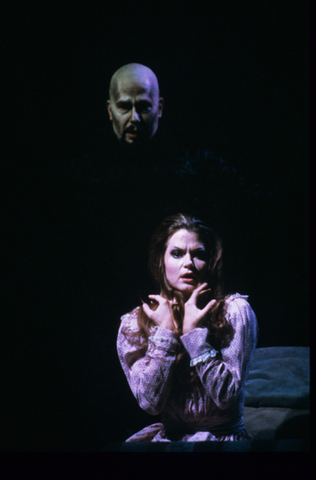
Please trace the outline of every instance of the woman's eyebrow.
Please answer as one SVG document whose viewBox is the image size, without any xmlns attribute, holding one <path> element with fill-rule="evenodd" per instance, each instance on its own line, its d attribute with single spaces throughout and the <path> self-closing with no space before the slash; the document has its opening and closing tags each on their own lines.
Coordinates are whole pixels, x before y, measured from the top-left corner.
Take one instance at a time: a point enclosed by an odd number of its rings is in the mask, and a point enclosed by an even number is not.
<svg viewBox="0 0 316 480">
<path fill-rule="evenodd" d="M 195 255 L 196 254 L 200 254 L 205 252 L 205 248 L 204 247 L 201 247 L 191 250 L 191 254 Z"/>
<path fill-rule="evenodd" d="M 190 250 L 192 251 L 191 252 L 205 251 L 205 247 L 203 246 Z M 184 248 L 183 247 L 173 246 L 170 248 L 173 249 L 184 250 Z"/>
</svg>

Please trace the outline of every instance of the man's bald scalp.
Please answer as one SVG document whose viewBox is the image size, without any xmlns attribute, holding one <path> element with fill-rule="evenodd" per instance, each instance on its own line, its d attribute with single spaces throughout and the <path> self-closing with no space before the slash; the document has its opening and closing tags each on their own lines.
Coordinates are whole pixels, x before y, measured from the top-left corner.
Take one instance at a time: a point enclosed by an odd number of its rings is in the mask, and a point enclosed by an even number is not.
<svg viewBox="0 0 316 480">
<path fill-rule="evenodd" d="M 141 64 L 135 63 L 131 63 L 123 66 L 118 69 L 113 75 L 110 82 L 109 95 L 110 101 L 117 96 L 118 88 L 118 83 L 120 79 L 125 79 L 129 78 L 134 79 L 140 78 L 145 78 L 149 79 L 158 97 L 159 97 L 159 86 L 157 77 L 151 69 Z"/>
</svg>

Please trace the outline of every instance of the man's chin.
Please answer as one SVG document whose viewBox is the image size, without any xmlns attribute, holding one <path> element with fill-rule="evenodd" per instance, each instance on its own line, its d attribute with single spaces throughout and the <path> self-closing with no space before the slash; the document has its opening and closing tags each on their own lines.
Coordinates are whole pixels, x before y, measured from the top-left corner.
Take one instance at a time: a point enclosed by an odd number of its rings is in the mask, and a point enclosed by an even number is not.
<svg viewBox="0 0 316 480">
<path fill-rule="evenodd" d="M 140 139 L 135 137 L 136 138 L 125 137 L 124 142 L 125 144 L 130 145 L 139 145 L 143 143 Z"/>
<path fill-rule="evenodd" d="M 147 144 L 148 142 L 143 136 L 139 135 L 131 136 L 129 135 L 125 135 L 121 140 L 122 145 L 128 148 L 138 148 L 143 146 Z"/>
</svg>

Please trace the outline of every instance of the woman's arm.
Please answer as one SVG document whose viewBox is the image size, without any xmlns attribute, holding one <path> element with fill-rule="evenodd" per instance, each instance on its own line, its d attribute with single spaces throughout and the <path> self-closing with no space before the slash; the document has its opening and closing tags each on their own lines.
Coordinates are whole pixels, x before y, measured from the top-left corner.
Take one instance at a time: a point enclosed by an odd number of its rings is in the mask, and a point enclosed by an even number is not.
<svg viewBox="0 0 316 480">
<path fill-rule="evenodd" d="M 245 383 L 253 356 L 256 345 L 257 337 L 257 322 L 255 314 L 247 301 L 240 296 L 234 296 L 234 298 L 228 299 L 227 314 L 227 319 L 231 324 L 233 328 L 233 337 L 230 343 L 227 347 L 216 353 L 211 345 L 207 342 L 208 328 L 195 328 L 179 338 L 191 357 L 191 365 L 194 365 L 206 392 L 220 409 L 224 409 L 230 407 L 240 392 Z"/>
<path fill-rule="evenodd" d="M 154 327 L 152 335 L 148 338 L 148 347 L 144 350 L 140 346 L 136 346 L 131 340 L 122 333 L 122 328 L 138 329 L 137 320 L 137 312 L 135 311 L 123 317 L 117 340 L 117 347 L 119 359 L 131 389 L 140 407 L 150 414 L 155 415 L 159 414 L 162 410 L 167 400 L 172 384 L 173 369 L 178 341 L 176 334 L 172 330 L 156 326 Z"/>
</svg>

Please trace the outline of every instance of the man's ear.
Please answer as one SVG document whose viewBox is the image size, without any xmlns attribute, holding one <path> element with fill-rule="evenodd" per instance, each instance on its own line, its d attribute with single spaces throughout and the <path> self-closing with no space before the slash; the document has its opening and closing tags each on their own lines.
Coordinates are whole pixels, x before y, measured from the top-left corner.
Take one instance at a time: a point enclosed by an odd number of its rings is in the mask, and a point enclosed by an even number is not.
<svg viewBox="0 0 316 480">
<path fill-rule="evenodd" d="M 162 115 L 164 104 L 164 100 L 161 96 L 159 99 L 158 106 L 158 117 L 160 118 Z"/>
<path fill-rule="evenodd" d="M 110 100 L 107 100 L 106 105 L 108 112 L 110 121 L 112 121 L 113 117 L 112 118 L 112 113 L 110 105 Z"/>
</svg>

